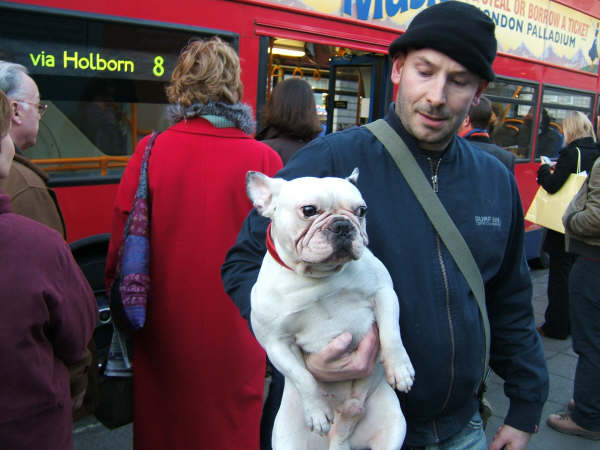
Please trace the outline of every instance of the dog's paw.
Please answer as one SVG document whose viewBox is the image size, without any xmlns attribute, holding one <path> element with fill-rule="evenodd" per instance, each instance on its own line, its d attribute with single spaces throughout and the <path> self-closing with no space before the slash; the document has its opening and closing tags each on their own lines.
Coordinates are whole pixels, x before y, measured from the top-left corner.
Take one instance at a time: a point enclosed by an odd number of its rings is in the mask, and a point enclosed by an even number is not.
<svg viewBox="0 0 600 450">
<path fill-rule="evenodd" d="M 400 357 L 396 358 L 390 358 L 388 359 L 384 358 L 383 362 L 385 369 L 387 382 L 396 390 L 404 392 L 408 392 L 412 386 L 415 376 L 415 372 L 406 351 L 402 351 Z"/>
<path fill-rule="evenodd" d="M 333 423 L 333 413 L 329 406 L 320 401 L 321 405 L 305 409 L 305 420 L 307 425 L 311 431 L 324 435 L 325 435 L 329 432 L 331 423 Z"/>
</svg>

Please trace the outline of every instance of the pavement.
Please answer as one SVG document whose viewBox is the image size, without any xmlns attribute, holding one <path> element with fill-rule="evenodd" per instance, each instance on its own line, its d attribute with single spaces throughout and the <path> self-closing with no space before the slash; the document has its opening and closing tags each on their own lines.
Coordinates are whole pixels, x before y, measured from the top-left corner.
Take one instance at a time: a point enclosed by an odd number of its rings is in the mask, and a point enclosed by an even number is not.
<svg viewBox="0 0 600 450">
<path fill-rule="evenodd" d="M 572 350 L 571 339 L 561 340 L 542 338 L 550 377 L 550 386 L 549 397 L 544 407 L 538 433 L 533 436 L 527 448 L 531 450 L 600 450 L 600 442 L 588 440 L 579 437 L 562 434 L 548 427 L 546 421 L 548 415 L 565 409 L 572 396 L 574 378 L 577 356 Z M 132 450 L 132 424 L 110 431 L 92 417 L 86 417 L 74 425 L 74 450 Z M 486 432 L 489 444 L 498 428 L 502 423 L 508 408 L 508 399 L 504 396 L 502 380 L 492 372 L 489 378 L 487 397 L 493 407 L 493 415 L 489 420 Z M 544 322 L 544 312 L 547 304 L 546 291 L 548 270 L 531 270 L 534 288 L 533 303 L 537 327 Z"/>
</svg>

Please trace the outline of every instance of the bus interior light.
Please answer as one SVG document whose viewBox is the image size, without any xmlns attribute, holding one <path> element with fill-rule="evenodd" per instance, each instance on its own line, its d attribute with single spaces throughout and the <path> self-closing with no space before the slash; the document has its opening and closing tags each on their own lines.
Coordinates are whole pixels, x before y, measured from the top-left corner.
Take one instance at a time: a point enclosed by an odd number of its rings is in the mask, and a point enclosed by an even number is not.
<svg viewBox="0 0 600 450">
<path fill-rule="evenodd" d="M 277 55 L 292 57 L 302 57 L 306 55 L 304 49 L 297 47 L 285 46 L 281 45 L 277 45 L 272 48 L 272 54 Z"/>
</svg>

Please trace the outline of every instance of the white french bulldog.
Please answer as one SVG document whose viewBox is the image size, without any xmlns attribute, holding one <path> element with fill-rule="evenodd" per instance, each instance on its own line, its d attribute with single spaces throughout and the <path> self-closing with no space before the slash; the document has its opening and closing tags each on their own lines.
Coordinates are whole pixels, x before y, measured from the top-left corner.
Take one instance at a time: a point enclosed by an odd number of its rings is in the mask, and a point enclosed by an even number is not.
<svg viewBox="0 0 600 450">
<path fill-rule="evenodd" d="M 374 450 L 400 449 L 406 433 L 406 423 L 393 388 L 407 392 L 413 384 L 414 370 L 401 339 L 399 327 L 399 303 L 389 274 L 384 266 L 366 247 L 368 242 L 365 223 L 366 205 L 356 185 L 358 168 L 347 178 L 300 178 L 290 181 L 270 177 L 258 172 L 247 172 L 247 192 L 257 211 L 272 220 L 267 235 L 267 251 L 251 295 L 251 321 L 254 332 L 273 364 L 286 378 L 281 406 L 276 417 L 272 439 L 273 448 L 277 450 L 301 450 L 370 448 Z M 376 321 L 379 326 L 380 357 L 370 377 L 344 382 L 318 382 L 306 368 L 303 355 L 320 351 L 333 339 L 348 330 L 352 335 L 355 347 Z"/>
</svg>

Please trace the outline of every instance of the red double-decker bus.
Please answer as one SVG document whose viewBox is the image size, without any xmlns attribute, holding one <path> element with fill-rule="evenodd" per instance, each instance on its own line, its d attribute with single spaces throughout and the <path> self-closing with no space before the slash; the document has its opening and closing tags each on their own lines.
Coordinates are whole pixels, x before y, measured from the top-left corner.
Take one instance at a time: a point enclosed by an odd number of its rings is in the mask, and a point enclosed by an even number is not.
<svg viewBox="0 0 600 450">
<path fill-rule="evenodd" d="M 245 88 L 244 100 L 259 111 L 273 86 L 281 79 L 297 76 L 310 82 L 327 133 L 382 117 L 393 98 L 393 88 L 389 80 L 390 62 L 386 55 L 388 44 L 405 28 L 414 14 L 440 1 L 426 0 L 198 0 L 100 2 L 87 0 L 20 0 L 0 3 L 0 58 L 24 64 L 40 88 L 42 100 L 50 105 L 41 122 L 38 143 L 26 153 L 49 173 L 66 220 L 68 239 L 77 249 L 105 239 L 110 227 L 111 208 L 122 171 L 139 138 L 154 129 L 167 128 L 165 87 L 180 49 L 191 39 L 217 35 L 235 46 L 242 60 L 242 76 Z M 516 175 L 524 208 L 528 208 L 537 186 L 535 180 L 540 154 L 555 156 L 562 143 L 561 121 L 570 110 L 581 110 L 595 120 L 597 116 L 598 70 L 598 35 L 600 3 L 569 0 L 464 0 L 482 9 L 496 23 L 499 51 L 494 66 L 497 76 L 486 92 L 494 104 L 497 120 L 492 133 L 495 140 L 517 156 Z M 540 256 L 540 228 L 527 222 L 527 253 L 529 258 Z"/>
</svg>

